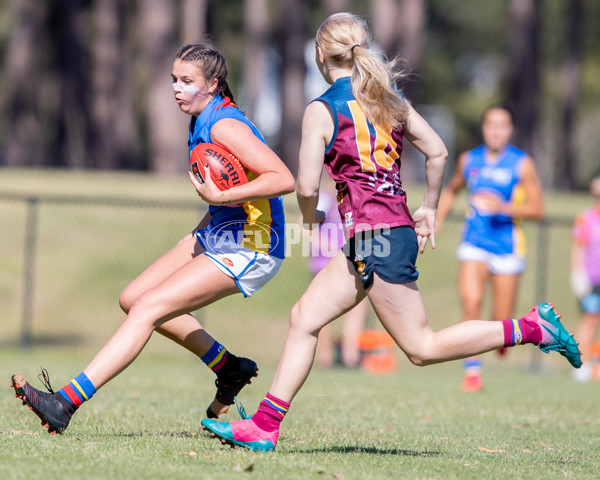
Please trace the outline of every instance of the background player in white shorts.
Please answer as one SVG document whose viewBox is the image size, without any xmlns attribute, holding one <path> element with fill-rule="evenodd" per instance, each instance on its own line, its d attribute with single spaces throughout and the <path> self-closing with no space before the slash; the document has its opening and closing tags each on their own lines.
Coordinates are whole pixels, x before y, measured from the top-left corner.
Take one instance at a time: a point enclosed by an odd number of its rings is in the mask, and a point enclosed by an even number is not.
<svg viewBox="0 0 600 480">
<path fill-rule="evenodd" d="M 483 144 L 460 155 L 454 172 L 440 199 L 436 225 L 438 232 L 445 218 L 452 208 L 457 193 L 464 188 L 467 192 L 468 207 L 465 217 L 462 242 L 457 251 L 459 263 L 459 292 L 463 309 L 463 320 L 479 319 L 486 286 L 489 281 L 492 291 L 492 320 L 501 320 L 513 316 L 520 277 L 525 267 L 525 239 L 520 225 L 523 218 L 540 219 L 543 214 L 543 196 L 533 160 L 523 151 L 509 143 L 513 132 L 514 125 L 512 112 L 506 105 L 498 104 L 487 109 L 484 113 L 481 129 Z M 465 375 L 461 388 L 466 391 L 479 391 L 482 387 L 481 360 L 478 356 L 464 360 Z M 506 350 L 502 348 L 497 351 L 502 355 Z"/>
</svg>

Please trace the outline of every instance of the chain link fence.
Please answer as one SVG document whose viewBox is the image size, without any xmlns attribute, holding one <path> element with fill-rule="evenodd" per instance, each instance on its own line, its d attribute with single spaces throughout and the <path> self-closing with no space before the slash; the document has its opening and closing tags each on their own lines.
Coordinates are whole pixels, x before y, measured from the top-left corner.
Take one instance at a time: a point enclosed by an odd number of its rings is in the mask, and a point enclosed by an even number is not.
<svg viewBox="0 0 600 480">
<path fill-rule="evenodd" d="M 0 303 L 2 307 L 0 345 L 10 348 L 54 347 L 67 348 L 100 348 L 125 318 L 118 305 L 119 294 L 127 284 L 195 227 L 206 208 L 197 202 L 155 201 L 108 198 L 71 197 L 0 194 L 0 244 L 3 252 L 0 258 Z M 300 245 L 291 245 L 291 254 L 275 279 L 250 299 L 244 299 L 239 295 L 222 300 L 196 313 L 197 317 L 208 330 L 232 350 L 277 360 L 286 335 L 289 312 L 312 278 Z M 574 329 L 578 316 L 577 305 L 568 288 L 570 235 L 572 217 L 548 217 L 540 223 L 525 223 L 525 231 L 529 248 L 528 267 L 522 278 L 516 314 L 527 312 L 535 302 L 551 299 L 559 307 L 568 326 Z M 419 283 L 433 328 L 437 330 L 461 320 L 460 305 L 457 293 L 457 262 L 454 253 L 460 239 L 462 216 L 454 215 L 449 217 L 437 241 L 437 248 L 419 257 Z M 179 348 L 162 338 L 155 348 Z M 294 222 L 299 212 L 288 210 L 288 222 Z M 374 328 L 380 328 L 372 314 L 367 323 Z M 485 305 L 485 316 L 489 316 L 489 297 Z"/>
</svg>

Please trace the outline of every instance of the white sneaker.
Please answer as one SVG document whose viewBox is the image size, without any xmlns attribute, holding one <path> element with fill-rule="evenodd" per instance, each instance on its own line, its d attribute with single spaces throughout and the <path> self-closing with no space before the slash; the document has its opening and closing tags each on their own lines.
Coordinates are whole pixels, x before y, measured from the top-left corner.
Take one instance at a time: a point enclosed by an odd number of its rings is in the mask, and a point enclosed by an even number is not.
<svg viewBox="0 0 600 480">
<path fill-rule="evenodd" d="M 578 369 L 573 369 L 572 374 L 573 379 L 579 382 L 587 382 L 591 379 L 592 375 L 592 367 L 591 363 L 587 362 L 582 364 L 582 366 Z"/>
</svg>

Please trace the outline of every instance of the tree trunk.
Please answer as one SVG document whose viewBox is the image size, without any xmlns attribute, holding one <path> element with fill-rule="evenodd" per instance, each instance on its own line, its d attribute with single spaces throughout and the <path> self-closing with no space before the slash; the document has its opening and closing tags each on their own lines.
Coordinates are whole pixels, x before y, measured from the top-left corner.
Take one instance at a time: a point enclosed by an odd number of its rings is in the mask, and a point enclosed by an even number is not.
<svg viewBox="0 0 600 480">
<path fill-rule="evenodd" d="M 376 42 L 390 59 L 400 57 L 402 63 L 397 66 L 409 72 L 413 71 L 416 67 L 421 55 L 423 30 L 425 25 L 425 11 L 424 0 L 372 0 L 370 4 L 373 34 Z M 424 157 L 407 141 L 402 156 L 402 177 L 404 181 L 423 181 L 424 163 Z M 417 83 L 406 80 L 398 86 L 409 101 L 413 101 L 416 96 Z"/>
<path fill-rule="evenodd" d="M 58 79 L 60 83 L 60 100 L 59 109 L 55 114 L 57 118 L 51 122 L 45 121 L 48 126 L 53 125 L 56 130 L 55 139 L 50 146 L 51 150 L 49 164 L 55 167 L 80 168 L 88 168 L 93 166 L 90 156 L 91 148 L 90 144 L 91 136 L 88 88 L 89 80 L 84 69 L 85 61 L 85 47 L 82 41 L 83 37 L 81 30 L 84 9 L 81 0 L 75 0 L 59 4 L 58 9 L 55 13 L 58 23 L 55 34 L 56 53 L 58 72 Z"/>
<path fill-rule="evenodd" d="M 371 0 L 370 4 L 371 32 L 372 30 L 374 40 L 381 49 L 388 55 L 394 55 L 398 54 L 400 37 L 398 21 L 400 17 L 399 9 L 400 5 L 398 0 Z"/>
<path fill-rule="evenodd" d="M 182 7 L 182 36 L 181 40 L 182 44 L 196 43 L 201 41 L 207 33 L 209 7 L 213 0 L 183 0 Z"/>
<path fill-rule="evenodd" d="M 425 26 L 426 16 L 424 0 L 402 0 L 400 8 L 400 13 L 399 24 L 397 28 L 399 35 L 399 43 L 398 47 L 400 56 L 406 60 L 412 68 L 416 68 L 420 62 L 422 51 L 424 30 Z"/>
<path fill-rule="evenodd" d="M 536 158 L 536 140 L 539 111 L 540 69 L 541 54 L 540 43 L 541 17 L 540 13 L 542 0 L 510 0 L 509 7 L 509 23 L 511 27 L 509 31 L 509 63 L 511 67 L 509 93 L 510 101 L 514 108 L 516 128 L 515 137 L 515 143 L 534 157 L 537 161 L 541 162 L 548 159 Z"/>
<path fill-rule="evenodd" d="M 323 3 L 324 3 L 325 15 L 329 16 L 335 13 L 343 12 L 347 12 L 351 10 L 349 0 L 324 0 Z"/>
<path fill-rule="evenodd" d="M 401 57 L 408 64 L 403 66 L 408 70 L 415 70 L 420 61 L 425 23 L 425 9 L 424 0 L 375 0 L 371 2 L 372 29 L 374 33 L 376 42 L 383 50 L 389 58 Z M 407 82 L 402 86 L 403 94 L 410 99 L 414 98 L 415 83 Z"/>
<path fill-rule="evenodd" d="M 190 118 L 181 113 L 174 99 L 170 76 L 176 48 L 176 14 L 175 5 L 170 0 L 146 0 L 140 7 L 142 30 L 143 65 L 146 97 L 145 103 L 150 153 L 150 168 L 161 174 L 172 174 L 187 170 L 187 125 Z"/>
<path fill-rule="evenodd" d="M 245 96 L 244 109 L 249 118 L 253 120 L 257 108 L 262 87 L 265 81 L 265 74 L 267 71 L 267 60 L 266 56 L 268 29 L 269 24 L 268 19 L 268 9 L 267 0 L 244 0 L 245 40 L 243 63 L 244 79 L 245 83 L 244 88 Z"/>
<path fill-rule="evenodd" d="M 306 74 L 306 66 L 304 56 L 304 50 L 307 37 L 306 33 L 308 22 L 308 7 L 305 2 L 300 2 L 293 0 L 283 0 L 281 7 L 281 23 L 280 38 L 282 65 L 282 83 L 281 87 L 282 103 L 282 121 L 279 142 L 279 152 L 283 160 L 294 175 L 297 174 L 299 149 L 301 140 L 301 131 L 302 119 L 305 106 L 304 82 Z"/>
<path fill-rule="evenodd" d="M 110 170 L 135 166 L 133 160 L 137 138 L 133 114 L 131 80 L 126 64 L 128 46 L 125 35 L 126 27 L 126 0 L 96 0 L 93 15 L 95 26 L 95 35 L 93 41 L 93 70 L 92 89 L 93 101 L 92 116 L 94 123 L 94 166 L 99 169 Z"/>
<path fill-rule="evenodd" d="M 5 163 L 9 166 L 38 166 L 44 164 L 39 98 L 41 94 L 40 89 L 40 77 L 43 61 L 37 54 L 39 46 L 44 44 L 43 40 L 46 11 L 44 2 L 38 2 L 34 0 L 13 0 L 10 5 L 12 21 L 12 26 L 7 48 L 5 66 L 6 78 L 7 132 L 6 136 Z"/>
<path fill-rule="evenodd" d="M 568 4 L 568 14 L 566 20 L 567 37 L 566 42 L 566 51 L 561 73 L 562 87 L 561 91 L 562 127 L 561 131 L 562 137 L 559 143 L 559 170 L 558 174 L 559 186 L 565 188 L 572 189 L 580 187 L 577 177 L 575 146 L 575 136 L 574 127 L 576 110 L 580 92 L 581 72 L 580 64 L 581 60 L 581 47 L 584 5 L 582 0 L 571 0 Z"/>
</svg>

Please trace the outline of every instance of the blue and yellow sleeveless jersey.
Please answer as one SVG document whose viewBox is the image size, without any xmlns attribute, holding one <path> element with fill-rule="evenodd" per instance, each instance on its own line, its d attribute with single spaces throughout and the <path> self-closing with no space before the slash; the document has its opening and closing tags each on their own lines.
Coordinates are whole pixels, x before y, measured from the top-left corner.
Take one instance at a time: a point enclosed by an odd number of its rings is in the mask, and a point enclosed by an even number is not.
<svg viewBox="0 0 600 480">
<path fill-rule="evenodd" d="M 268 199 L 248 201 L 239 206 L 208 206 L 211 217 L 209 228 L 211 233 L 223 235 L 248 249 L 271 255 L 278 258 L 285 258 L 285 220 L 282 197 Z M 190 155 L 194 147 L 201 143 L 213 143 L 210 134 L 212 128 L 217 121 L 228 118 L 237 120 L 249 126 L 253 132 L 262 142 L 266 143 L 260 132 L 244 115 L 238 108 L 231 104 L 228 98 L 222 98 L 217 95 L 197 117 L 192 117 L 190 124 L 188 146 Z M 254 179 L 257 175 L 250 171 L 246 170 L 248 181 Z"/>
<path fill-rule="evenodd" d="M 468 197 L 468 204 L 463 231 L 463 241 L 497 255 L 510 254 L 525 255 L 525 239 L 521 226 L 521 219 L 502 214 L 487 214 L 476 209 L 471 202 L 471 196 L 480 193 L 490 193 L 496 195 L 505 203 L 522 204 L 525 198 L 525 193 L 521 183 L 522 165 L 527 156 L 525 152 L 512 145 L 508 145 L 499 155 L 496 162 L 490 164 L 486 160 L 487 147 L 481 145 L 467 152 L 462 172 L 466 185 Z"/>
</svg>

